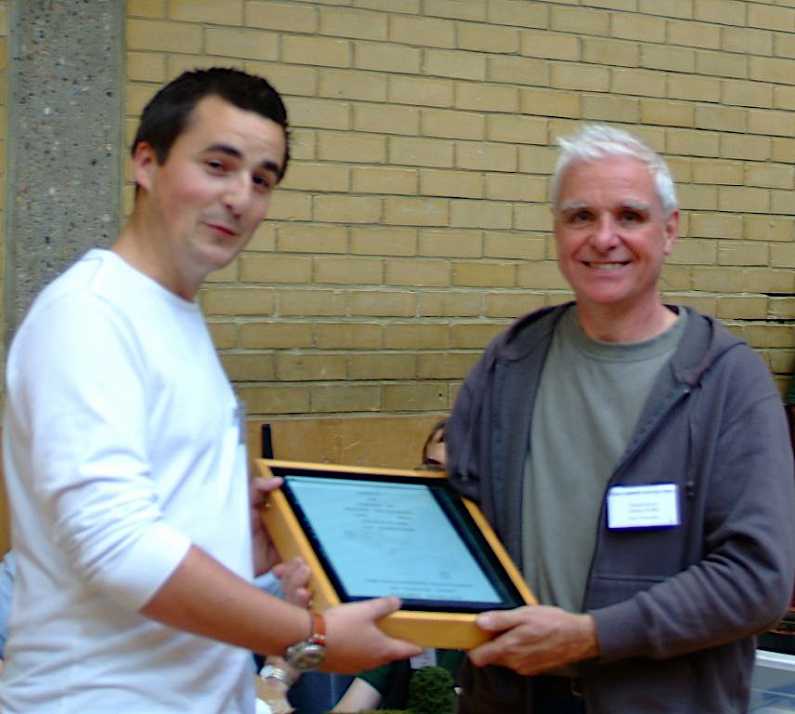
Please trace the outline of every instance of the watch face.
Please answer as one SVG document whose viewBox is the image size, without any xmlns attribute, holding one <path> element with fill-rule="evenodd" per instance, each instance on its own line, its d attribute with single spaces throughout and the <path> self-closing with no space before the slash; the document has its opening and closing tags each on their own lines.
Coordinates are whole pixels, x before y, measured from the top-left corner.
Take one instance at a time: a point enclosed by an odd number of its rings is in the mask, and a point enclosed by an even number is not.
<svg viewBox="0 0 795 714">
<path fill-rule="evenodd" d="M 325 657 L 325 647 L 321 645 L 308 642 L 301 642 L 289 648 L 287 652 L 287 660 L 290 665 L 296 669 L 304 671 L 316 669 L 323 661 Z"/>
</svg>

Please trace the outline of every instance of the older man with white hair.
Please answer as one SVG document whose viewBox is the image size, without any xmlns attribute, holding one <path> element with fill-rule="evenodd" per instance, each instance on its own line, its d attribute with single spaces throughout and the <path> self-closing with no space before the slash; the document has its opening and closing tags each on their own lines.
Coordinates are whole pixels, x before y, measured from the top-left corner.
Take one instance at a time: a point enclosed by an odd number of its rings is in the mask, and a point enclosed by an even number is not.
<svg viewBox="0 0 795 714">
<path fill-rule="evenodd" d="M 450 477 L 462 492 L 478 500 L 539 599 L 541 605 L 480 615 L 479 624 L 495 638 L 471 652 L 460 714 L 532 713 L 645 714 L 729 714 L 747 711 L 756 634 L 785 612 L 793 584 L 793 465 L 782 401 L 762 360 L 718 322 L 687 307 L 664 304 L 658 288 L 663 264 L 678 236 L 679 214 L 673 182 L 663 159 L 626 131 L 594 124 L 561 141 L 561 155 L 550 187 L 559 267 L 575 293 L 575 301 L 528 314 L 492 342 L 460 391 L 447 432 Z"/>
</svg>

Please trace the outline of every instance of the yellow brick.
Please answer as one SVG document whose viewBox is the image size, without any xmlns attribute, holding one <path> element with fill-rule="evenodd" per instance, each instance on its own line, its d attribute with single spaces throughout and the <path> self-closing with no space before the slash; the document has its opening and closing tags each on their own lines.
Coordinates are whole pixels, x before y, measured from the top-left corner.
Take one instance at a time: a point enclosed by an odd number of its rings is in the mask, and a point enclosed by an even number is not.
<svg viewBox="0 0 795 714">
<path fill-rule="evenodd" d="M 449 397 L 447 384 L 425 383 L 404 385 L 394 384 L 386 384 L 383 389 L 383 408 L 388 411 L 427 411 L 449 408 Z"/>
<path fill-rule="evenodd" d="M 278 56 L 278 35 L 261 30 L 215 28 L 207 28 L 205 38 L 206 52 L 211 55 L 245 58 L 257 60 L 276 60 Z"/>
<path fill-rule="evenodd" d="M 444 141 L 433 139 L 429 139 L 402 137 L 389 137 L 389 161 L 393 164 L 402 164 L 431 167 L 452 167 L 454 162 L 454 143 L 450 141 Z M 373 157 L 371 161 L 377 161 Z"/>
<path fill-rule="evenodd" d="M 673 129 L 667 132 L 666 152 L 674 154 L 696 156 L 717 156 L 719 148 L 719 135 L 701 131 L 693 131 Z"/>
<path fill-rule="evenodd" d="M 151 52 L 127 52 L 127 75 L 129 79 L 133 81 L 152 82 L 162 83 L 166 81 L 166 66 L 165 55 Z"/>
<path fill-rule="evenodd" d="M 745 82 L 733 80 L 733 81 L 723 81 L 722 102 L 725 104 L 764 108 L 771 107 L 773 103 L 773 88 L 771 85 L 758 82 Z M 778 89 L 789 89 L 783 87 Z"/>
<path fill-rule="evenodd" d="M 387 262 L 385 284 L 390 285 L 400 285 L 420 287 L 444 287 L 450 285 L 450 266 L 447 261 L 439 260 L 424 260 L 413 258 L 411 259 L 392 259 Z"/>
<path fill-rule="evenodd" d="M 744 55 L 735 54 L 724 52 L 714 52 L 705 50 L 696 52 L 696 73 L 703 74 L 744 79 L 749 77 L 749 73 L 748 58 Z"/>
<path fill-rule="evenodd" d="M 771 190 L 771 205 L 770 212 L 776 214 L 795 214 L 795 194 L 791 191 L 785 191 Z"/>
<path fill-rule="evenodd" d="M 724 319 L 764 319 L 767 317 L 768 301 L 766 297 L 751 296 L 728 296 L 724 297 L 719 297 L 717 303 L 717 317 Z"/>
<path fill-rule="evenodd" d="M 203 296 L 203 304 L 205 312 L 209 315 L 267 315 L 273 313 L 274 301 L 273 291 L 268 288 L 231 288 L 211 287 Z"/>
<path fill-rule="evenodd" d="M 721 49 L 721 30 L 718 26 L 700 23 L 671 20 L 668 24 L 668 44 L 679 45 L 709 49 Z"/>
<path fill-rule="evenodd" d="M 208 326 L 214 345 L 218 349 L 229 349 L 237 346 L 237 325 L 229 322 L 215 322 L 209 321 Z"/>
<path fill-rule="evenodd" d="M 139 116 L 146 105 L 158 90 L 160 86 L 153 84 L 128 84 L 127 88 L 126 105 L 126 110 L 129 115 Z"/>
<path fill-rule="evenodd" d="M 407 317 L 416 315 L 416 294 L 411 292 L 387 291 L 383 289 L 375 291 L 352 291 L 348 297 L 348 308 L 351 315 L 358 315 L 392 317 Z"/>
<path fill-rule="evenodd" d="M 534 310 L 540 309 L 546 305 L 546 296 L 542 294 L 536 294 L 525 291 L 506 292 L 487 294 L 485 315 L 489 317 L 504 318 L 515 318 Z"/>
<path fill-rule="evenodd" d="M 381 391 L 379 387 L 362 385 L 347 384 L 343 385 L 312 386 L 311 391 L 311 408 L 312 412 L 320 413 L 378 411 L 381 406 Z"/>
<path fill-rule="evenodd" d="M 717 188 L 713 186 L 697 185 L 690 184 L 680 186 L 678 191 L 680 208 L 687 210 L 717 210 L 718 195 Z"/>
<path fill-rule="evenodd" d="M 273 201 L 268 218 L 272 220 L 310 220 L 312 215 L 312 205 L 311 196 L 303 192 L 279 190 L 278 197 Z"/>
<path fill-rule="evenodd" d="M 537 204 L 526 204 L 524 205 L 517 205 L 514 210 L 514 228 L 519 230 L 542 231 L 551 231 L 553 227 L 552 213 L 547 205 Z"/>
<path fill-rule="evenodd" d="M 413 228 L 373 226 L 369 227 L 351 227 L 351 247 L 350 252 L 354 254 L 397 255 L 415 255 L 417 251 L 417 230 Z"/>
<path fill-rule="evenodd" d="M 690 290 L 692 286 L 690 276 L 690 266 L 685 266 L 673 265 L 669 263 L 664 265 L 660 280 L 661 289 L 666 291 L 673 290 Z"/>
<path fill-rule="evenodd" d="M 697 106 L 695 118 L 696 122 L 696 127 L 702 129 L 710 129 L 718 131 L 739 132 L 745 132 L 747 128 L 748 114 L 747 110 L 738 108 L 711 106 L 703 106 Z"/>
<path fill-rule="evenodd" d="M 452 50 L 432 49 L 426 49 L 424 68 L 425 74 L 464 79 L 484 81 L 486 72 L 486 59 L 484 55 L 476 53 Z M 405 71 L 404 69 L 396 68 L 391 71 Z"/>
<path fill-rule="evenodd" d="M 482 323 L 465 323 L 455 324 L 451 326 L 451 338 L 453 348 L 468 349 L 468 348 L 481 349 L 487 345 L 494 337 L 505 329 L 506 324 L 497 322 L 486 324 Z"/>
<path fill-rule="evenodd" d="M 417 355 L 411 354 L 394 354 L 380 352 L 369 354 L 355 354 L 348 357 L 348 375 L 350 379 L 361 380 L 383 380 L 412 379 L 418 376 Z"/>
<path fill-rule="evenodd" d="M 721 80 L 714 78 L 671 74 L 668 78 L 668 86 L 667 96 L 671 98 L 715 102 L 720 101 L 721 91 Z"/>
<path fill-rule="evenodd" d="M 227 0 L 223 3 L 219 3 L 215 0 L 169 0 L 169 16 L 176 20 L 192 22 L 213 23 L 227 25 L 241 25 L 243 21 L 243 0 Z"/>
<path fill-rule="evenodd" d="M 316 8 L 309 6 L 298 6 L 282 2 L 275 2 L 259 0 L 248 1 L 245 6 L 245 26 L 250 27 L 257 27 L 272 30 L 296 32 L 311 34 L 318 31 L 318 20 Z"/>
<path fill-rule="evenodd" d="M 165 16 L 165 0 L 127 0 L 126 9 L 126 13 L 127 17 L 161 18 Z"/>
<path fill-rule="evenodd" d="M 241 258 L 237 258 L 223 268 L 216 270 L 209 274 L 205 280 L 205 284 L 216 283 L 233 283 L 238 281 L 238 265 Z"/>
<path fill-rule="evenodd" d="M 419 110 L 413 107 L 395 106 L 376 104 L 357 104 L 354 108 L 354 129 L 359 131 L 416 135 L 419 130 Z"/>
<path fill-rule="evenodd" d="M 779 164 L 756 164 L 750 163 L 746 165 L 746 172 L 745 181 L 746 185 L 753 186 L 784 189 L 791 189 L 794 187 L 793 182 L 793 168 L 791 165 Z"/>
<path fill-rule="evenodd" d="M 390 102 L 404 104 L 447 107 L 453 105 L 454 97 L 453 83 L 449 80 L 430 79 L 410 77 L 390 76 L 388 86 L 388 97 Z"/>
<path fill-rule="evenodd" d="M 791 136 L 795 136 L 795 124 L 792 112 L 766 110 L 758 109 L 751 109 L 749 112 L 748 128 L 751 133 L 758 134 Z"/>
<path fill-rule="evenodd" d="M 486 4 L 485 0 L 468 0 L 464 3 L 459 0 L 425 0 L 423 9 L 425 15 L 460 19 L 465 20 L 486 20 Z"/>
<path fill-rule="evenodd" d="M 770 245 L 770 265 L 776 267 L 791 268 L 795 268 L 795 245 L 790 244 L 786 245 Z M 764 243 L 762 247 L 768 247 Z"/>
<path fill-rule="evenodd" d="M 666 0 L 666 3 L 661 3 L 657 0 L 639 0 L 638 12 L 653 15 L 662 15 L 667 17 L 688 18 L 693 18 L 693 0 Z"/>
<path fill-rule="evenodd" d="M 727 158 L 758 160 L 763 161 L 769 159 L 771 154 L 771 143 L 769 138 L 756 136 L 724 134 L 720 138 L 720 155 Z"/>
<path fill-rule="evenodd" d="M 314 339 L 317 346 L 322 349 L 377 349 L 382 347 L 383 340 L 382 336 L 383 328 L 378 324 L 346 323 L 332 323 L 324 324 L 314 324 Z"/>
<path fill-rule="evenodd" d="M 614 37 L 631 40 L 639 40 L 645 42 L 655 42 L 660 43 L 665 42 L 666 34 L 666 22 L 662 18 L 652 17 L 646 15 L 625 13 L 615 13 L 613 17 L 612 30 L 592 34 L 610 35 Z"/>
<path fill-rule="evenodd" d="M 239 385 L 238 390 L 240 398 L 245 402 L 250 415 L 305 413 L 309 410 L 310 403 L 309 398 L 309 390 L 303 387 L 283 386 L 253 386 Z"/>
<path fill-rule="evenodd" d="M 773 35 L 771 32 L 741 27 L 722 27 L 722 48 L 728 51 L 746 54 L 765 55 L 769 55 L 773 53 Z"/>
<path fill-rule="evenodd" d="M 547 178 L 520 174 L 507 174 L 491 173 L 486 175 L 486 198 L 494 200 L 513 201 L 523 201 L 542 202 L 546 200 L 547 188 Z"/>
<path fill-rule="evenodd" d="M 514 56 L 494 55 L 487 58 L 487 80 L 494 82 L 516 83 L 517 78 L 522 78 L 524 83 L 545 86 L 549 84 L 548 71 L 548 66 L 546 62 L 539 59 Z M 514 88 L 514 106 L 517 106 L 517 93 Z M 474 88 L 478 85 L 470 85 Z M 494 110 L 494 106 L 489 108 Z"/>
<path fill-rule="evenodd" d="M 510 204 L 494 202 L 473 200 L 451 200 L 450 205 L 450 226 L 454 227 L 506 229 L 511 228 L 512 220 L 512 208 Z"/>
<path fill-rule="evenodd" d="M 289 224 L 278 227 L 278 247 L 280 251 L 318 253 L 345 253 L 347 248 L 347 230 L 343 227 L 330 225 Z"/>
<path fill-rule="evenodd" d="M 743 237 L 750 240 L 790 242 L 795 238 L 795 233 L 793 230 L 794 223 L 792 217 L 781 218 L 772 216 L 745 216 Z"/>
<path fill-rule="evenodd" d="M 282 61 L 287 63 L 342 67 L 350 67 L 352 50 L 350 41 L 325 38 L 315 36 L 300 36 L 282 35 L 281 39 L 282 43 Z"/>
<path fill-rule="evenodd" d="M 482 296 L 478 293 L 469 291 L 465 292 L 454 292 L 446 291 L 426 291 L 420 294 L 419 315 L 426 317 L 471 317 L 478 316 L 481 312 Z"/>
<path fill-rule="evenodd" d="M 351 128 L 351 110 L 349 104 L 333 100 L 317 99 L 298 97 L 289 97 L 286 102 L 291 126 L 343 130 Z"/>
<path fill-rule="evenodd" d="M 795 162 L 795 140 L 791 139 L 777 138 L 773 138 L 771 142 L 771 147 L 770 158 L 775 161 L 786 162 Z"/>
<path fill-rule="evenodd" d="M 393 42 L 427 47 L 448 48 L 455 48 L 455 23 L 450 21 L 425 17 L 413 17 L 409 15 L 394 14 L 390 17 L 389 34 L 389 40 Z"/>
<path fill-rule="evenodd" d="M 790 319 L 795 318 L 795 299 L 791 298 L 770 298 L 769 305 L 769 317 L 776 318 Z"/>
<path fill-rule="evenodd" d="M 387 97 L 387 78 L 374 73 L 369 73 L 353 70 L 321 70 L 319 78 L 318 94 L 323 97 L 357 99 L 371 101 L 385 101 Z"/>
<path fill-rule="evenodd" d="M 530 260 L 543 260 L 545 253 L 545 242 L 543 238 L 533 238 L 523 233 L 493 232 L 486 232 L 484 237 L 483 252 L 485 257 Z"/>
<path fill-rule="evenodd" d="M 610 72 L 608 68 L 567 63 L 551 65 L 551 86 L 569 90 L 603 92 L 608 90 L 610 82 Z"/>
<path fill-rule="evenodd" d="M 420 191 L 421 195 L 479 198 L 483 196 L 483 179 L 480 174 L 471 172 L 427 169 L 422 169 L 420 173 Z"/>
<path fill-rule="evenodd" d="M 264 322 L 253 322 L 240 325 L 240 343 L 242 347 L 253 349 L 270 348 L 268 349 L 311 347 L 313 343 L 312 332 L 312 325 L 305 323 Z"/>
<path fill-rule="evenodd" d="M 448 110 L 422 110 L 421 133 L 426 136 L 457 138 L 479 140 L 485 138 L 485 118 L 479 114 Z"/>
<path fill-rule="evenodd" d="M 694 0 L 694 19 L 721 24 L 740 26 L 745 26 L 746 22 L 746 9 L 747 3 L 739 0 Z"/>
<path fill-rule="evenodd" d="M 757 3 L 748 3 L 748 7 L 747 26 L 764 29 L 786 31 L 795 31 L 795 9 L 765 5 Z"/>
<path fill-rule="evenodd" d="M 652 72 L 647 70 L 625 69 L 611 69 L 611 91 L 615 93 L 656 97 L 666 97 L 666 80 L 665 75 L 658 72 Z"/>
<path fill-rule="evenodd" d="M 438 226 L 448 225 L 449 203 L 446 199 L 411 197 L 386 197 L 384 201 L 384 223 L 391 225 Z"/>
<path fill-rule="evenodd" d="M 266 353 L 227 353 L 221 356 L 224 369 L 230 379 L 234 381 L 269 381 L 275 379 L 274 355 Z"/>
<path fill-rule="evenodd" d="M 296 162 L 291 162 L 287 175 L 279 187 L 307 191 L 335 191 L 344 192 L 350 189 L 349 170 L 346 166 L 341 166 L 325 163 Z"/>
<path fill-rule="evenodd" d="M 320 284 L 382 284 L 384 273 L 381 259 L 351 257 L 347 256 L 339 257 L 315 257 L 313 282 Z"/>
<path fill-rule="evenodd" d="M 455 106 L 461 109 L 471 109 L 482 111 L 484 107 L 488 107 L 490 111 L 505 112 L 517 112 L 519 105 L 519 92 L 516 87 L 497 86 L 480 83 L 458 82 L 456 88 Z"/>
<path fill-rule="evenodd" d="M 532 89 L 520 89 L 521 109 L 522 114 L 536 114 L 544 116 L 554 116 L 576 118 L 581 115 L 580 95 L 576 93 L 550 90 Z"/>
<path fill-rule="evenodd" d="M 279 315 L 286 316 L 308 317 L 313 316 L 341 316 L 346 314 L 347 310 L 346 304 L 347 300 L 344 292 L 332 290 L 318 290 L 306 289 L 304 290 L 280 290 L 279 295 Z"/>
<path fill-rule="evenodd" d="M 487 6 L 489 23 L 538 28 L 546 28 L 549 23 L 549 8 L 546 2 L 532 2 L 528 0 L 489 0 Z"/>
<path fill-rule="evenodd" d="M 372 167 L 357 167 L 352 170 L 352 191 L 360 193 L 404 194 L 417 195 L 418 181 L 416 169 L 374 166 Z"/>
<path fill-rule="evenodd" d="M 456 142 L 456 166 L 460 168 L 479 171 L 500 171 L 515 172 L 517 168 L 517 155 L 516 148 L 512 145 L 501 144 L 490 142 Z"/>
<path fill-rule="evenodd" d="M 720 243 L 718 251 L 718 264 L 723 265 L 746 266 L 767 266 L 769 257 L 768 245 L 764 243 L 754 242 L 729 241 Z"/>
<path fill-rule="evenodd" d="M 640 104 L 640 115 L 642 123 L 669 126 L 679 126 L 692 127 L 694 123 L 694 108 L 692 104 L 667 100 L 641 99 Z"/>
<path fill-rule="evenodd" d="M 610 14 L 601 10 L 596 10 L 574 7 L 561 7 L 553 5 L 550 9 L 550 30 L 575 34 L 598 35 L 603 36 L 609 34 L 610 26 Z"/>
<path fill-rule="evenodd" d="M 692 164 L 692 179 L 694 183 L 738 185 L 742 185 L 744 181 L 744 165 L 738 161 L 724 161 L 711 159 L 709 160 L 695 160 Z"/>
<path fill-rule="evenodd" d="M 546 145 L 548 137 L 547 120 L 517 115 L 490 115 L 487 120 L 487 138 L 493 141 L 499 141 L 515 143 L 524 143 Z"/>
<path fill-rule="evenodd" d="M 490 26 L 485 24 L 467 23 L 461 23 L 458 27 L 457 41 L 459 49 L 480 52 L 512 54 L 519 50 L 520 33 L 513 28 Z"/>
<path fill-rule="evenodd" d="M 582 100 L 582 115 L 584 119 L 603 121 L 613 121 L 617 116 L 627 122 L 638 122 L 640 118 L 640 100 L 615 95 L 605 94 L 603 95 L 583 95 Z"/>
<path fill-rule="evenodd" d="M 744 187 L 719 187 L 719 204 L 720 210 L 739 212 L 767 212 L 770 208 L 770 195 L 767 190 Z"/>
<path fill-rule="evenodd" d="M 695 71 L 695 51 L 679 47 L 660 45 L 646 45 L 641 46 L 641 66 L 645 68 L 670 71 L 674 72 L 691 73 Z"/>
<path fill-rule="evenodd" d="M 749 60 L 749 76 L 751 79 L 768 82 L 773 82 L 790 85 L 795 84 L 795 60 L 791 59 L 784 59 L 760 57 L 755 57 L 751 56 Z"/>
<path fill-rule="evenodd" d="M 535 290 L 564 290 L 569 287 L 559 270 L 557 262 L 553 261 L 539 261 L 537 262 L 529 262 L 517 266 L 517 283 L 518 287 L 534 289 Z"/>
<path fill-rule="evenodd" d="M 422 256 L 445 257 L 473 258 L 482 256 L 482 238 L 481 231 L 477 230 L 443 229 L 428 229 L 420 231 L 420 244 L 419 251 Z"/>
<path fill-rule="evenodd" d="M 476 353 L 468 352 L 447 353 L 424 354 L 418 355 L 418 375 L 420 379 L 464 379 L 481 355 Z"/>
<path fill-rule="evenodd" d="M 384 163 L 386 159 L 386 141 L 384 137 L 372 135 L 325 132 L 318 135 L 318 158 L 325 160 L 359 163 Z"/>
<path fill-rule="evenodd" d="M 694 289 L 699 290 L 717 293 L 737 293 L 743 291 L 743 276 L 742 271 L 730 268 L 704 267 L 694 267 L 692 271 Z"/>
<path fill-rule="evenodd" d="M 743 217 L 727 213 L 695 213 L 690 216 L 690 228 L 689 235 L 701 238 L 723 238 L 738 239 L 743 237 Z"/>
<path fill-rule="evenodd" d="M 419 49 L 379 42 L 368 42 L 360 41 L 355 43 L 355 67 L 384 72 L 419 73 L 420 69 L 422 56 Z"/>
<path fill-rule="evenodd" d="M 324 222 L 361 223 L 376 223 L 381 220 L 382 210 L 382 202 L 380 198 L 339 195 L 320 195 L 315 197 L 313 215 L 315 220 Z"/>
<path fill-rule="evenodd" d="M 195 69 L 208 68 L 216 66 L 220 64 L 237 68 L 242 70 L 246 62 L 241 59 L 234 61 L 225 59 L 222 63 L 218 57 L 205 55 L 183 54 L 170 54 L 166 56 L 168 79 L 172 79 L 186 71 L 191 71 Z"/>
<path fill-rule="evenodd" d="M 747 325 L 745 329 L 745 334 L 748 342 L 752 347 L 759 348 L 767 347 L 770 348 L 790 348 L 795 347 L 795 333 L 789 325 L 763 324 L 765 325 Z"/>
<path fill-rule="evenodd" d="M 283 94 L 289 93 L 293 95 L 313 96 L 318 94 L 317 88 L 318 84 L 317 76 L 318 72 L 316 68 L 301 66 L 295 66 L 246 60 L 244 64 L 244 69 L 249 72 L 263 76 L 267 79 Z"/>
<path fill-rule="evenodd" d="M 773 106 L 780 109 L 786 109 L 791 110 L 795 109 L 795 87 L 777 86 L 772 88 L 772 102 L 770 103 L 758 106 L 768 107 Z"/>
<path fill-rule="evenodd" d="M 327 354 L 287 354 L 283 353 L 276 355 L 276 374 L 279 380 L 288 382 L 329 380 L 334 379 L 345 379 L 346 373 L 345 357 L 341 355 Z"/>
<path fill-rule="evenodd" d="M 792 58 L 795 57 L 795 39 L 791 34 L 775 33 L 774 36 L 774 55 L 780 57 Z"/>
<path fill-rule="evenodd" d="M 586 37 L 581 39 L 582 45 L 582 59 L 586 62 L 603 65 L 637 67 L 640 61 L 640 48 L 636 43 L 602 38 L 592 38 Z"/>
<path fill-rule="evenodd" d="M 356 6 L 376 10 L 418 14 L 420 11 L 420 0 L 357 0 Z M 329 4 L 340 4 L 335 0 Z"/>
<path fill-rule="evenodd" d="M 675 183 L 687 183 L 691 182 L 692 162 L 689 158 L 677 157 L 667 157 L 666 160 L 670 171 L 674 179 Z M 663 140 L 663 148 L 664 146 L 664 138 Z"/>
<path fill-rule="evenodd" d="M 193 24 L 148 20 L 128 19 L 126 23 L 126 34 L 127 50 L 147 50 L 168 52 L 197 53 L 202 49 L 202 28 Z"/>
<path fill-rule="evenodd" d="M 563 60 L 580 60 L 579 38 L 566 34 L 556 34 L 551 32 L 526 30 L 521 32 L 521 54 L 527 56 Z"/>
<path fill-rule="evenodd" d="M 334 7 L 334 8 L 320 8 L 320 33 L 340 37 L 347 37 L 383 41 L 387 40 L 387 17 L 384 13 Z"/>
<path fill-rule="evenodd" d="M 311 259 L 304 257 L 263 254 L 247 254 L 240 257 L 240 282 L 277 283 L 310 283 L 312 272 Z"/>
</svg>

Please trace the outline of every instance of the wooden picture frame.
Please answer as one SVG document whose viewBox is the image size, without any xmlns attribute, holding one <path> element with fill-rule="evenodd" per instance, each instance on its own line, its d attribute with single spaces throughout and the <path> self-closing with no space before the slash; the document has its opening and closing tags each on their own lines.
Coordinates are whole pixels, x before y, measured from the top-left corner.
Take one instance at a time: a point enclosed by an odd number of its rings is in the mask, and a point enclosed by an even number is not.
<svg viewBox="0 0 795 714">
<path fill-rule="evenodd" d="M 349 493 L 384 493 L 390 504 L 405 497 L 422 499 L 448 539 L 459 540 L 454 550 L 460 557 L 451 566 L 472 570 L 472 591 L 489 593 L 488 597 L 471 601 L 459 596 L 469 588 L 442 592 L 455 592 L 454 597 L 413 595 L 403 595 L 404 608 L 382 620 L 378 625 L 388 634 L 427 647 L 467 650 L 480 644 L 490 637 L 475 625 L 476 614 L 482 610 L 509 609 L 527 604 L 536 604 L 536 600 L 483 515 L 475 504 L 455 493 L 442 472 L 361 467 L 261 459 L 255 461 L 260 475 L 266 478 L 285 477 L 285 487 L 272 493 L 261 513 L 263 522 L 283 560 L 300 555 L 310 568 L 313 607 L 322 610 L 350 601 L 379 595 L 400 594 L 392 592 L 363 592 L 354 588 L 349 594 L 346 583 L 356 579 L 335 571 L 346 558 L 334 560 L 333 548 L 326 548 L 328 524 L 316 529 L 311 520 L 319 511 L 304 494 L 320 489 L 317 496 L 334 492 L 338 496 L 322 502 L 322 522 L 333 522 L 337 515 L 331 511 L 347 500 Z M 423 536 L 424 523 L 411 527 L 416 537 Z"/>
</svg>

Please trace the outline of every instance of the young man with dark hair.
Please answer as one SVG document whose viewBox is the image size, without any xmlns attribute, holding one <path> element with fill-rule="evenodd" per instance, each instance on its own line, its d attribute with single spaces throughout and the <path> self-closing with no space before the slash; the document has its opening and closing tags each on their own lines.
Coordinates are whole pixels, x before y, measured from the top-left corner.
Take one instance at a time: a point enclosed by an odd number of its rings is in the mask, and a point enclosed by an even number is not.
<svg viewBox="0 0 795 714">
<path fill-rule="evenodd" d="M 400 606 L 396 598 L 388 598 L 335 608 L 322 617 L 265 594 L 250 583 L 254 572 L 244 414 L 221 367 L 195 297 L 207 274 L 230 263 L 243 249 L 266 213 L 287 164 L 287 116 L 279 95 L 265 81 L 234 70 L 216 69 L 186 73 L 158 93 L 146 109 L 131 155 L 137 191 L 133 213 L 111 250 L 92 250 L 40 294 L 20 328 L 8 354 L 4 454 L 17 572 L 0 706 L 4 713 L 100 712 L 251 714 L 255 704 L 250 652 L 284 654 L 292 664 L 309 668 L 325 660 L 328 670 L 353 671 L 418 653 L 417 647 L 385 637 L 374 623 Z"/>
</svg>

